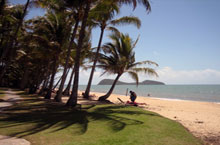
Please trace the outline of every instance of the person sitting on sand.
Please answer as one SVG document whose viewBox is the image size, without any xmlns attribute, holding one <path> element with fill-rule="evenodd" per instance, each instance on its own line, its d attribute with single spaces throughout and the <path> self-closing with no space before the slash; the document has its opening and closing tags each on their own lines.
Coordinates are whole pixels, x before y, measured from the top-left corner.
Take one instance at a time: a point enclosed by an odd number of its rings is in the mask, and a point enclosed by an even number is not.
<svg viewBox="0 0 220 145">
<path fill-rule="evenodd" d="M 132 91 L 130 91 L 130 99 L 132 102 L 133 103 L 134 103 L 137 97 L 136 93 Z"/>
</svg>

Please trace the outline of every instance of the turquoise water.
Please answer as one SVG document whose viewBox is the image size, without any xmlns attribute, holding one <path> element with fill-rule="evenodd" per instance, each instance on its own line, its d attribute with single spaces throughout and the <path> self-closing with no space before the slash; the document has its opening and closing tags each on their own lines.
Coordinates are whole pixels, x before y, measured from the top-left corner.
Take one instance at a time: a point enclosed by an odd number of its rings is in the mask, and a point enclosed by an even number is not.
<svg viewBox="0 0 220 145">
<path fill-rule="evenodd" d="M 151 98 L 152 97 L 165 99 L 169 99 L 190 100 L 196 101 L 213 102 L 220 102 L 220 85 L 140 85 L 137 87 L 134 85 L 117 85 L 112 93 L 117 94 L 125 95 L 128 88 L 129 92 L 131 90 L 136 92 L 138 96 L 143 96 L 148 97 L 149 93 Z M 100 92 L 105 93 L 109 90 L 111 86 L 109 85 L 93 85 L 91 89 L 91 91 L 96 92 Z M 78 90 L 85 91 L 86 85 L 80 85 Z"/>
</svg>

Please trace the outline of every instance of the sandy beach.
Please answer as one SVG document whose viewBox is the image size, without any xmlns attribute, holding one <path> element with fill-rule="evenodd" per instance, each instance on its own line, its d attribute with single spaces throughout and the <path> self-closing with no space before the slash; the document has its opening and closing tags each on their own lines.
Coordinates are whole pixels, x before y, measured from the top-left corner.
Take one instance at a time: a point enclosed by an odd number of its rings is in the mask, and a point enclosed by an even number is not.
<svg viewBox="0 0 220 145">
<path fill-rule="evenodd" d="M 204 102 L 191 101 L 175 100 L 166 100 L 154 98 L 138 96 L 136 100 L 137 103 L 146 103 L 146 105 L 140 105 L 141 108 L 151 111 L 155 112 L 161 115 L 170 119 L 175 120 L 179 122 L 188 129 L 191 133 L 200 138 L 206 142 L 217 144 L 220 144 L 220 104 L 216 103 Z M 116 104 L 121 103 L 118 99 L 119 98 L 125 102 L 129 101 L 129 96 L 117 95 L 118 94 L 113 94 L 107 99 Z M 103 93 L 91 92 L 91 95 L 97 96 L 93 98 L 94 99 L 98 99 L 97 95 L 98 96 L 104 95 Z"/>
</svg>

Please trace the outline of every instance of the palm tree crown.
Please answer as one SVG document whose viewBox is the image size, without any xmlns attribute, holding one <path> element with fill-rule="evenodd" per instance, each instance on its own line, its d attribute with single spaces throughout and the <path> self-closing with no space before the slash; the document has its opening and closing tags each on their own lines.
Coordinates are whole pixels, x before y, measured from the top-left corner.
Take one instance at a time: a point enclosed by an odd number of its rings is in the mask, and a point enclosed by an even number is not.
<svg viewBox="0 0 220 145">
<path fill-rule="evenodd" d="M 137 43 L 138 39 L 134 41 L 130 38 L 128 34 L 117 34 L 119 33 L 110 35 L 111 40 L 112 38 L 112 43 L 108 43 L 103 46 L 103 52 L 105 53 L 100 56 L 99 65 L 96 65 L 99 67 L 105 70 L 103 74 L 106 73 L 113 74 L 117 74 L 117 78 L 115 79 L 115 83 L 113 83 L 112 87 L 108 93 L 104 96 L 100 97 L 99 100 L 104 100 L 108 98 L 112 92 L 114 88 L 114 86 L 121 75 L 126 72 L 136 81 L 137 85 L 138 85 L 139 80 L 138 78 L 138 74 L 139 72 L 143 72 L 149 75 L 151 75 L 158 76 L 156 72 L 153 68 L 146 67 L 142 67 L 140 66 L 145 64 L 158 66 L 158 64 L 152 61 L 148 61 L 136 62 L 135 60 L 135 56 L 134 49 Z"/>
<path fill-rule="evenodd" d="M 136 26 L 138 28 L 140 28 L 141 24 L 141 22 L 137 17 L 127 16 L 126 16 L 116 19 L 113 20 L 115 14 L 119 14 L 119 8 L 118 3 L 110 1 L 106 1 L 104 2 L 100 2 L 95 8 L 91 10 L 90 17 L 90 23 L 91 23 L 93 27 L 99 26 L 101 30 L 99 41 L 95 57 L 94 58 L 93 67 L 92 67 L 88 83 L 84 96 L 84 98 L 89 98 L 89 95 L 93 77 L 97 61 L 99 60 L 98 56 L 102 43 L 102 41 L 104 33 L 105 30 L 109 30 L 114 32 L 117 33 L 121 33 L 113 26 L 128 24 L 132 24 Z"/>
</svg>

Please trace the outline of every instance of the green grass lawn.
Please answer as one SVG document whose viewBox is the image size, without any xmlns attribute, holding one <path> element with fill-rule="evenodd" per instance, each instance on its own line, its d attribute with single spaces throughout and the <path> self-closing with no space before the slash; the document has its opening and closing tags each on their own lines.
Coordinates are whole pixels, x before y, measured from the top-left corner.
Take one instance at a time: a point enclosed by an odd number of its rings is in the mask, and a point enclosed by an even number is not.
<svg viewBox="0 0 220 145">
<path fill-rule="evenodd" d="M 4 89 L 2 88 L 0 88 L 0 99 L 3 99 L 4 95 Z"/>
<path fill-rule="evenodd" d="M 97 106 L 84 105 L 81 110 L 74 109 L 65 107 L 64 105 L 48 102 L 41 100 L 34 96 L 23 95 L 24 98 L 22 102 L 5 110 L 3 114 L 0 115 L 0 134 L 5 135 L 21 137 L 26 139 L 34 145 L 201 145 L 202 142 L 189 133 L 183 126 L 178 123 L 165 118 L 155 113 L 149 112 L 136 107 L 132 107 L 115 105 L 95 105 Z"/>
</svg>

